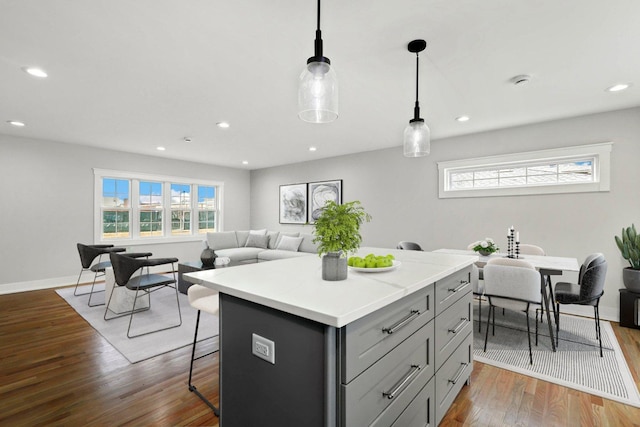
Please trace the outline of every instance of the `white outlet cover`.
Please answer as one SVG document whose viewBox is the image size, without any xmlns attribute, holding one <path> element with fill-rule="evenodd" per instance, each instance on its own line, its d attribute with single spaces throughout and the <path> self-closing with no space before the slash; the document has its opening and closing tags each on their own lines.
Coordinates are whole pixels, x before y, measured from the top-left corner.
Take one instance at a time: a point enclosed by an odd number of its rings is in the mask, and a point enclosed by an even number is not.
<svg viewBox="0 0 640 427">
<path fill-rule="evenodd" d="M 252 335 L 252 354 L 255 356 L 273 364 L 275 364 L 275 342 L 254 333 Z"/>
</svg>

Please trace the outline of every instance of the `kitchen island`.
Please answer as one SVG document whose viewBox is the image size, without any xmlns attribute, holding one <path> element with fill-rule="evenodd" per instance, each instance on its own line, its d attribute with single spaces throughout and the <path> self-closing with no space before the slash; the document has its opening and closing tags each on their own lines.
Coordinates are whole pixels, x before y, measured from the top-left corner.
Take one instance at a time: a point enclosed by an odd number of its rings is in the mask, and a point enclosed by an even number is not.
<svg viewBox="0 0 640 427">
<path fill-rule="evenodd" d="M 472 371 L 471 299 L 470 270 L 478 256 L 470 256 L 364 247 L 357 255 L 392 253 L 400 265 L 391 271 L 371 273 L 350 271 L 346 281 L 330 282 L 321 280 L 321 259 L 315 256 L 303 257 L 186 274 L 187 280 L 215 289 L 220 292 L 220 422 L 223 427 L 255 425 L 282 426 L 437 425 Z"/>
</svg>

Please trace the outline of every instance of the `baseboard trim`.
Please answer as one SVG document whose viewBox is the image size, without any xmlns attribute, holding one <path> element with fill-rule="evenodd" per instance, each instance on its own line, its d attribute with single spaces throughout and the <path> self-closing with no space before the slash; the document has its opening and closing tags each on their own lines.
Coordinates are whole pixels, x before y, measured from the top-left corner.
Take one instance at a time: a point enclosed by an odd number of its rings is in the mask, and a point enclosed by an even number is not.
<svg viewBox="0 0 640 427">
<path fill-rule="evenodd" d="M 20 282 L 8 283 L 0 285 L 0 295 L 37 290 L 57 288 L 76 284 L 77 276 L 68 276 L 66 277 L 51 278 L 45 279 Z"/>
</svg>

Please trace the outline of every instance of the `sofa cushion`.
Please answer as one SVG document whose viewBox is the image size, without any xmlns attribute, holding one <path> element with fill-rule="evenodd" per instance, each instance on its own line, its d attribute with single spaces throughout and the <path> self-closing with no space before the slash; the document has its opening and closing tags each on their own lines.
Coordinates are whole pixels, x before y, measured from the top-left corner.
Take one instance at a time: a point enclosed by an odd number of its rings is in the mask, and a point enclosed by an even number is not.
<svg viewBox="0 0 640 427">
<path fill-rule="evenodd" d="M 268 249 L 275 249 L 280 232 L 276 231 L 270 231 L 266 233 L 269 238 Z"/>
<path fill-rule="evenodd" d="M 298 251 L 302 252 L 313 253 L 317 253 L 318 249 L 318 244 L 317 244 L 313 242 L 314 236 L 310 234 L 301 233 L 300 235 L 303 239 L 298 249 Z"/>
<path fill-rule="evenodd" d="M 230 231 L 226 232 L 207 232 L 207 240 L 209 247 L 215 251 L 222 249 L 234 248 L 238 248 L 238 244 L 235 231 Z"/>
<path fill-rule="evenodd" d="M 294 237 L 298 237 L 300 233 L 296 232 L 280 232 L 275 244 L 275 247 L 273 248 L 277 248 L 278 244 L 279 244 L 281 239 L 283 236 Z"/>
<path fill-rule="evenodd" d="M 256 261 L 260 252 L 265 250 L 260 248 L 245 247 L 240 248 L 224 249 L 215 252 L 217 255 L 231 258 L 232 262 L 240 262 L 250 260 Z"/>
<path fill-rule="evenodd" d="M 269 240 L 269 238 L 266 234 L 262 235 L 257 234 L 249 233 L 247 240 L 244 247 L 251 247 L 258 248 L 267 249 Z"/>
<path fill-rule="evenodd" d="M 303 239 L 302 237 L 281 236 L 278 244 L 275 250 L 285 250 L 295 252 L 297 252 L 300 245 Z"/>
<path fill-rule="evenodd" d="M 311 256 L 313 255 L 305 252 L 294 252 L 286 250 L 280 250 L 275 249 L 271 250 L 265 250 L 261 251 L 258 255 L 258 261 L 270 261 L 289 258 L 305 256 Z"/>
<path fill-rule="evenodd" d="M 243 231 L 236 231 L 236 235 L 238 243 L 238 247 L 244 247 L 248 238 L 250 232 L 247 230 Z"/>
</svg>

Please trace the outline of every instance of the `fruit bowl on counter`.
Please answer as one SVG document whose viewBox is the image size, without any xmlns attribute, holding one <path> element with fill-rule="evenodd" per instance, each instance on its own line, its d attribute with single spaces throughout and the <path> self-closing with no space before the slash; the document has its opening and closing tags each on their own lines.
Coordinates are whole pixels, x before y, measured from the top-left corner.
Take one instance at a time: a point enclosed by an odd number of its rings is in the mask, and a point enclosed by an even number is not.
<svg viewBox="0 0 640 427">
<path fill-rule="evenodd" d="M 369 254 L 364 257 L 353 256 L 348 258 L 348 265 L 351 270 L 368 273 L 389 271 L 398 267 L 401 263 L 395 260 L 394 256 L 390 254 L 386 255 L 381 255 Z"/>
</svg>

